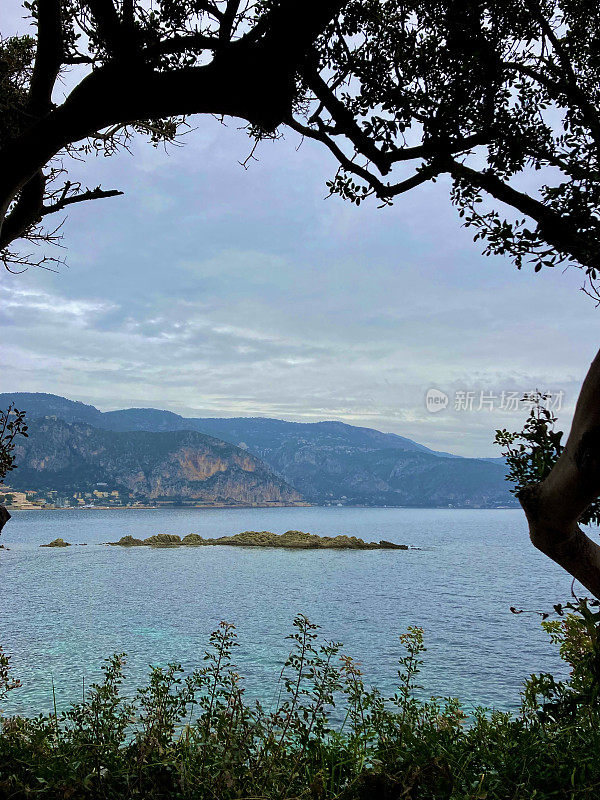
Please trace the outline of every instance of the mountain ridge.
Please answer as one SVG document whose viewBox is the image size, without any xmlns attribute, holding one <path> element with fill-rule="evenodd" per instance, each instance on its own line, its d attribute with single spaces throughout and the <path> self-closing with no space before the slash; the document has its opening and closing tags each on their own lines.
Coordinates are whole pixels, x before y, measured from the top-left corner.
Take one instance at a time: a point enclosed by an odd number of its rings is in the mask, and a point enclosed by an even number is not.
<svg viewBox="0 0 600 800">
<path fill-rule="evenodd" d="M 172 434 L 187 431 L 209 436 L 250 453 L 261 461 L 278 477 L 310 502 L 320 504 L 367 505 L 491 507 L 516 504 L 504 479 L 504 465 L 491 460 L 462 458 L 434 451 L 408 438 L 336 421 L 299 423 L 261 417 L 213 418 L 185 418 L 172 412 L 155 409 L 127 409 L 103 413 L 94 407 L 58 396 L 38 393 L 0 394 L 0 407 L 13 400 L 35 420 L 36 415 L 66 417 L 66 422 L 91 425 L 101 430 L 133 435 L 142 432 Z"/>
<path fill-rule="evenodd" d="M 35 418 L 37 409 L 40 416 L 55 415 L 68 422 L 84 422 L 104 429 L 119 431 L 150 430 L 194 430 L 221 429 L 225 426 L 233 427 L 249 423 L 282 428 L 301 430 L 305 432 L 315 428 L 335 430 L 339 429 L 356 431 L 397 445 L 399 449 L 414 450 L 431 453 L 442 457 L 459 458 L 452 454 L 433 450 L 410 439 L 394 433 L 387 433 L 362 426 L 355 426 L 336 420 L 325 420 L 317 422 L 297 422 L 268 417 L 186 417 L 171 411 L 146 407 L 136 407 L 103 412 L 92 405 L 47 393 L 12 392 L 14 393 L 0 393 L 0 408 L 14 401 L 18 405 L 24 403 L 31 418 Z"/>
</svg>

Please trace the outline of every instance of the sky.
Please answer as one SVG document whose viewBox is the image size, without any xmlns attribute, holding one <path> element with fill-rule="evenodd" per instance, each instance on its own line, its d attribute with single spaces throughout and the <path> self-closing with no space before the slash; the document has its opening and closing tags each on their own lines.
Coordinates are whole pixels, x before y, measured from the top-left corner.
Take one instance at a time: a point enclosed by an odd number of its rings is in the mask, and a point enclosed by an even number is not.
<svg viewBox="0 0 600 800">
<path fill-rule="evenodd" d="M 266 416 L 298 421 L 338 420 L 404 435 L 431 447 L 464 455 L 499 456 L 492 442 L 496 427 L 521 428 L 527 411 L 515 398 L 535 388 L 553 392 L 561 427 L 567 429 L 579 388 L 598 346 L 599 309 L 579 289 L 582 277 L 576 270 L 518 271 L 506 258 L 485 258 L 451 205 L 444 179 L 399 197 L 392 208 L 379 209 L 374 201 L 358 208 L 337 198 L 326 199 L 326 181 L 335 171 L 334 159 L 318 145 L 287 131 L 283 140 L 264 143 L 246 169 L 241 165 L 252 147 L 239 121 L 197 117 L 180 147 L 156 148 L 138 139 L 129 153 L 75 165 L 74 173 L 87 185 L 122 189 L 125 196 L 72 208 L 63 227 L 66 266 L 54 273 L 38 269 L 0 276 L 1 391 L 52 392 L 108 410 L 135 406 L 166 409 L 189 416 Z M 26 29 L 18 20 L 18 3 L 9 0 L 3 14 L 2 33 Z M 448 398 L 434 406 L 434 395 Z"/>
</svg>

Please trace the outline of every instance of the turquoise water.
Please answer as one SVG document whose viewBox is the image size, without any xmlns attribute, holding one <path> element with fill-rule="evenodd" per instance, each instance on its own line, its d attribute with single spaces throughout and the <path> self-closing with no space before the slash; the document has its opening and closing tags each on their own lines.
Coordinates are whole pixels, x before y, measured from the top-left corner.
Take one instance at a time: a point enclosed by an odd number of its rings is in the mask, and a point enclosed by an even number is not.
<svg viewBox="0 0 600 800">
<path fill-rule="evenodd" d="M 115 651 L 128 652 L 128 691 L 145 679 L 148 665 L 179 661 L 188 669 L 199 666 L 209 634 L 222 619 L 235 623 L 241 645 L 235 653 L 250 694 L 268 701 L 287 650 L 285 639 L 295 614 L 301 612 L 322 626 L 324 637 L 344 642 L 344 650 L 362 663 L 367 680 L 385 690 L 392 689 L 400 650 L 397 637 L 409 625 L 424 626 L 428 650 L 421 682 L 427 695 L 457 696 L 469 707 L 478 704 L 506 709 L 517 707 L 522 681 L 532 672 L 561 670 L 561 664 L 534 614 L 512 615 L 509 606 L 544 610 L 569 597 L 571 582 L 567 575 L 530 545 L 522 513 L 516 510 L 281 508 L 220 510 L 213 509 L 15 512 L 1 539 L 10 551 L 0 551 L 0 642 L 12 658 L 14 673 L 24 684 L 3 703 L 4 713 L 32 713 L 51 709 L 53 680 L 59 708 L 80 697 L 83 677 L 87 686 L 98 677 L 102 659 Z M 344 533 L 370 540 L 386 539 L 423 548 L 415 551 L 304 551 L 231 548 L 125 549 L 101 546 L 128 533 L 141 538 L 157 533 L 186 534 L 192 532 L 214 537 L 250 529 L 280 532 L 295 528 L 324 535 Z M 60 536 L 71 543 L 84 543 L 88 546 L 41 550 L 38 546 Z"/>
</svg>

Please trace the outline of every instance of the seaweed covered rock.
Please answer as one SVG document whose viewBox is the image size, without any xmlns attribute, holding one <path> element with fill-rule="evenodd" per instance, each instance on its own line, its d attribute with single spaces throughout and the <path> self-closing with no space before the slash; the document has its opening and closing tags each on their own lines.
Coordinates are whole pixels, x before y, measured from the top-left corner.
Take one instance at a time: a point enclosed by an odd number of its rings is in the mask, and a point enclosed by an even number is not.
<svg viewBox="0 0 600 800">
<path fill-rule="evenodd" d="M 40 547 L 66 547 L 71 546 L 71 543 L 66 542 L 62 538 L 58 538 L 47 544 L 40 545 Z"/>
<path fill-rule="evenodd" d="M 143 540 L 143 545 L 158 547 L 170 547 L 180 545 L 182 541 L 180 536 L 168 534 L 157 534 Z"/>
<path fill-rule="evenodd" d="M 117 545 L 126 547 L 137 546 L 141 546 L 144 544 L 143 540 L 134 537 L 130 535 L 126 535 L 121 538 L 118 542 L 114 542 L 108 543 L 113 546 L 117 546 Z"/>
<path fill-rule="evenodd" d="M 275 546 L 299 548 L 309 548 L 317 546 L 324 546 L 325 542 L 330 537 L 321 537 L 316 535 L 295 530 L 288 530 L 279 536 L 271 535 L 275 540 Z"/>
<path fill-rule="evenodd" d="M 354 536 L 340 535 L 333 537 L 317 535 L 295 530 L 289 530 L 280 535 L 266 531 L 257 532 L 253 531 L 248 531 L 229 537 L 221 537 L 217 539 L 206 540 L 206 544 L 263 547 L 276 547 L 298 549 L 353 549 L 357 550 L 388 549 L 410 549 L 405 545 L 397 545 L 387 541 L 373 542 L 366 542 L 362 539 Z"/>
<path fill-rule="evenodd" d="M 282 534 L 277 534 L 267 531 L 246 531 L 234 535 L 215 538 L 204 538 L 198 534 L 188 534 L 182 539 L 177 535 L 160 534 L 141 540 L 126 535 L 117 542 L 108 543 L 112 545 L 168 547 L 179 546 L 217 546 L 260 547 L 266 548 L 273 547 L 297 549 L 342 549 L 365 550 L 383 549 L 408 550 L 409 546 L 396 544 L 383 540 L 376 542 L 366 542 L 362 539 L 354 536 L 340 535 L 334 537 L 322 536 L 294 530 L 289 530 Z"/>
<path fill-rule="evenodd" d="M 215 545 L 249 546 L 266 547 L 279 546 L 277 541 L 280 537 L 273 533 L 266 531 L 246 531 L 232 536 L 226 536 L 211 540 L 208 543 Z"/>
<path fill-rule="evenodd" d="M 125 547 L 140 546 L 169 547 L 176 546 L 182 544 L 181 538 L 177 535 L 163 534 L 157 534 L 143 540 L 129 535 L 123 536 L 118 542 L 109 542 L 108 544 L 112 546 L 121 546 Z"/>
<path fill-rule="evenodd" d="M 181 544 L 184 545 L 195 546 L 204 545 L 208 543 L 203 537 L 198 534 L 189 534 L 182 538 Z"/>
</svg>

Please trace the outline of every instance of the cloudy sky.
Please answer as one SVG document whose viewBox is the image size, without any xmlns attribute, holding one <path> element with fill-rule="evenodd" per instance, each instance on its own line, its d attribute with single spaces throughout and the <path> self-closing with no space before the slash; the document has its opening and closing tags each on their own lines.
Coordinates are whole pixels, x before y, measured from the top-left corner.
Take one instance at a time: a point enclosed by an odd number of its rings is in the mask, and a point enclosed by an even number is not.
<svg viewBox="0 0 600 800">
<path fill-rule="evenodd" d="M 598 345 L 599 310 L 579 290 L 581 276 L 576 272 L 519 273 L 507 260 L 484 258 L 450 205 L 444 180 L 401 197 L 392 208 L 378 210 L 375 203 L 358 208 L 326 195 L 325 181 L 336 169 L 328 153 L 290 133 L 281 141 L 264 144 L 247 170 L 240 166 L 251 146 L 235 119 L 224 126 L 212 119 L 197 118 L 183 146 L 165 151 L 137 141 L 131 155 L 95 159 L 75 170 L 88 185 L 123 189 L 126 196 L 73 208 L 64 226 L 67 266 L 55 274 L 37 269 L 0 276 L 1 391 L 47 391 L 93 404 L 103 410 L 134 406 L 163 408 L 193 416 L 269 416 L 298 421 L 337 420 L 399 433 L 436 448 L 467 455 L 498 455 L 492 444 L 494 428 L 521 424 L 525 411 L 510 411 L 510 398 L 536 388 L 564 393 L 560 423 L 567 426 L 579 386 Z M 448 394 L 448 407 L 437 413 L 428 412 L 424 398 L 431 387 Z M 453 408 L 461 392 L 469 393 L 466 410 Z"/>
</svg>

